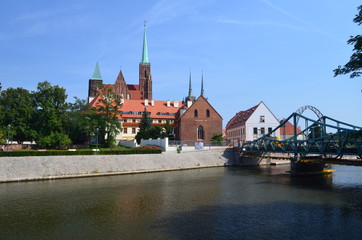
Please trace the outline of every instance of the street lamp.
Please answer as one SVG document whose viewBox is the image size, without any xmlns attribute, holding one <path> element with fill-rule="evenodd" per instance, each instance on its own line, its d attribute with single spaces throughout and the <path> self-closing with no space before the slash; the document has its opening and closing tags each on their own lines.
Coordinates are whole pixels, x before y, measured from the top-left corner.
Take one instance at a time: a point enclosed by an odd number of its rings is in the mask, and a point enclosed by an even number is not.
<svg viewBox="0 0 362 240">
<path fill-rule="evenodd" d="M 96 154 L 98 150 L 98 139 L 99 129 L 97 126 L 96 131 Z"/>
<path fill-rule="evenodd" d="M 7 137 L 7 151 L 9 151 L 10 137 L 9 139 L 11 125 L 9 123 L 7 127 L 8 128 Z"/>
</svg>

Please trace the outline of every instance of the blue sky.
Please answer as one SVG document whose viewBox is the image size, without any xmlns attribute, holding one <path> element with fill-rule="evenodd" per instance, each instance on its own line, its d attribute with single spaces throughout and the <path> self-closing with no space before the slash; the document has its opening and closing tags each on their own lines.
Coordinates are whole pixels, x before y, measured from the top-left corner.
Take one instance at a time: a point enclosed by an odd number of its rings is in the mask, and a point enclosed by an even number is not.
<svg viewBox="0 0 362 240">
<path fill-rule="evenodd" d="M 89 80 L 98 61 L 104 83 L 113 83 L 121 69 L 128 84 L 138 84 L 138 65 L 141 60 L 143 29 L 143 21 L 147 21 L 148 50 L 152 69 L 154 100 L 182 100 L 188 92 L 189 69 L 192 70 L 193 94 L 199 97 L 201 73 L 203 69 L 205 94 L 209 101 L 222 116 L 224 124 L 240 110 L 244 110 L 264 101 L 278 119 L 286 117 L 303 105 L 313 105 L 324 114 L 343 121 L 362 126 L 362 78 L 351 79 L 347 76 L 333 77 L 333 69 L 347 62 L 352 53 L 352 46 L 345 44 L 349 37 L 360 33 L 360 27 L 352 21 L 357 11 L 358 2 L 354 1 L 326 0 L 307 0 L 301 1 L 279 0 L 232 0 L 228 1 L 206 0 L 193 1 L 189 0 L 108 1 L 87 0 L 73 1 L 30 1 L 20 0 L 16 1 L 1 1 L 0 30 L 0 80 L 4 89 L 20 87 L 35 91 L 38 82 L 46 80 L 53 84 L 66 88 L 69 102 L 76 96 L 86 100 Z"/>
</svg>

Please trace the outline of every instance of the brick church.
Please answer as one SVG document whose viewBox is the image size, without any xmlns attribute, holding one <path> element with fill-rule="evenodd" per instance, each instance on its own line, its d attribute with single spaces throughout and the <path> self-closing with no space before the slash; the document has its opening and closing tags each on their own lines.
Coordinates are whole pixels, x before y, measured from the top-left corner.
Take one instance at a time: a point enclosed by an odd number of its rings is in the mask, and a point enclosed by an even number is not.
<svg viewBox="0 0 362 240">
<path fill-rule="evenodd" d="M 114 93 L 115 97 L 119 99 L 122 105 L 118 118 L 122 125 L 122 132 L 117 136 L 117 140 L 129 140 L 134 139 L 139 129 L 139 125 L 144 109 L 148 112 L 154 126 L 164 126 L 167 122 L 174 127 L 174 132 L 175 140 L 186 141 L 209 141 L 213 135 L 222 133 L 222 118 L 204 96 L 203 77 L 201 79 L 201 91 L 200 96 L 196 98 L 192 93 L 192 81 L 190 72 L 188 95 L 181 101 L 166 101 L 154 100 L 152 96 L 152 84 L 151 65 L 148 58 L 148 53 L 146 33 L 146 28 L 144 28 L 142 58 L 139 67 L 139 81 L 138 85 L 132 84 L 127 84 L 121 70 L 114 84 L 104 84 L 101 75 L 99 66 L 97 62 L 92 78 L 89 80 L 88 97 L 88 102 L 92 107 L 96 107 L 104 96 L 104 89 L 111 89 Z"/>
</svg>

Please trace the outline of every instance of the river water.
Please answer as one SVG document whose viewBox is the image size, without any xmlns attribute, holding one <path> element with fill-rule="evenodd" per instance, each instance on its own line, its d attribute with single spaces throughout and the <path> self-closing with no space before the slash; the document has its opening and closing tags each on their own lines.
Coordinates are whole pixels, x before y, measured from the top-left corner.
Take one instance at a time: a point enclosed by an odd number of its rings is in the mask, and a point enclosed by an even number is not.
<svg viewBox="0 0 362 240">
<path fill-rule="evenodd" d="M 290 166 L 269 166 L 248 168 L 217 168 L 104 177 L 45 181 L 0 184 L 0 239 L 177 239 L 332 239 L 360 239 L 362 235 L 362 167 L 342 166 L 333 166 L 336 171 L 332 176 L 293 178 L 285 172 Z"/>
</svg>

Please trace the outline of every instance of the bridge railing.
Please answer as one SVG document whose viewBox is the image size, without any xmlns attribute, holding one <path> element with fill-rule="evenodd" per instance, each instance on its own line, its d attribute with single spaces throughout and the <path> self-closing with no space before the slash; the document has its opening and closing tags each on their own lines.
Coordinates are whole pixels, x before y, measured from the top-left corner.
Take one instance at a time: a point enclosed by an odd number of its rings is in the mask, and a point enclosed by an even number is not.
<svg viewBox="0 0 362 240">
<path fill-rule="evenodd" d="M 308 118 L 298 113 L 293 113 L 277 127 L 267 134 L 253 141 L 244 143 L 241 147 L 241 151 L 255 152 L 280 152 L 291 153 L 322 154 L 345 155 L 362 155 L 362 128 L 330 118 L 325 116 L 316 120 Z M 271 137 L 277 130 L 285 125 L 290 119 L 293 119 L 294 127 L 294 135 L 287 139 L 281 140 Z M 304 119 L 306 123 L 306 127 L 298 133 L 296 128 L 297 124 L 297 119 Z M 333 132 L 326 133 L 327 128 Z M 331 123 L 326 123 L 327 118 Z"/>
</svg>

